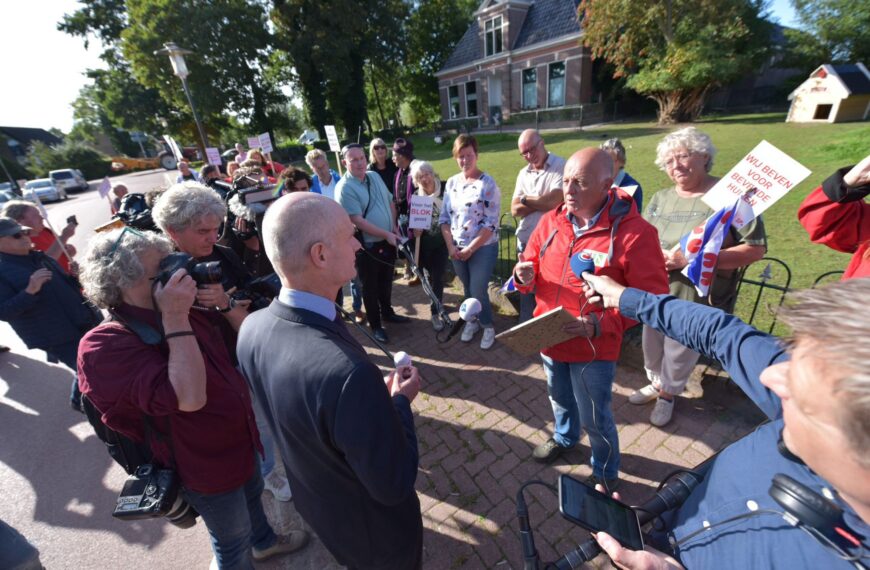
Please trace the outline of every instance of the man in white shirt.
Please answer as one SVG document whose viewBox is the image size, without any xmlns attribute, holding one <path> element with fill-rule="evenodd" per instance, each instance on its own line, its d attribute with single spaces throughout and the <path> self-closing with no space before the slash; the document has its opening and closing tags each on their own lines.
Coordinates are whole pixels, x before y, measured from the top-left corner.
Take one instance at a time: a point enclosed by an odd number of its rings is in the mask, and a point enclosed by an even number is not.
<svg viewBox="0 0 870 570">
<path fill-rule="evenodd" d="M 518 150 L 528 165 L 520 170 L 517 179 L 515 191 L 511 203 L 511 212 L 513 216 L 520 218 L 516 230 L 518 255 L 522 253 L 534 229 L 544 213 L 558 206 L 563 201 L 562 182 L 565 159 L 548 152 L 543 139 L 535 129 L 528 129 L 522 132 L 518 140 Z M 536 305 L 534 293 L 520 293 L 520 323 L 531 318 Z"/>
</svg>

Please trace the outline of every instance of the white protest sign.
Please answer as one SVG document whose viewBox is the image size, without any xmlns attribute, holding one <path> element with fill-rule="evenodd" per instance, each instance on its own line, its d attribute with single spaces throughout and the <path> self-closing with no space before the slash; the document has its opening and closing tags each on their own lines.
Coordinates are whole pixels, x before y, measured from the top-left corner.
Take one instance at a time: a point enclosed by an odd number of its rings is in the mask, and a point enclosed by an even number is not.
<svg viewBox="0 0 870 570">
<path fill-rule="evenodd" d="M 255 136 L 256 137 L 249 137 L 247 138 L 247 142 L 249 150 L 252 150 L 258 148 L 260 144 L 259 138 Z"/>
<path fill-rule="evenodd" d="M 433 211 L 433 198 L 429 196 L 412 195 L 410 198 L 409 209 L 409 219 L 408 228 L 413 229 L 428 230 L 431 226 Z"/>
<path fill-rule="evenodd" d="M 109 194 L 112 188 L 110 179 L 106 176 L 102 181 L 98 189 L 99 196 L 102 198 L 106 198 Z"/>
<path fill-rule="evenodd" d="M 273 150 L 272 143 L 268 132 L 259 135 L 258 139 L 259 141 L 259 145 L 264 153 L 271 153 Z"/>
<path fill-rule="evenodd" d="M 807 177 L 811 171 L 766 141 L 762 141 L 710 189 L 703 198 L 704 202 L 716 211 L 732 205 L 739 198 L 740 202 L 732 225 L 737 229 L 741 228 L 761 214 Z"/>
<path fill-rule="evenodd" d="M 220 166 L 222 165 L 222 159 L 219 150 L 216 148 L 208 147 L 206 150 L 207 159 L 208 163 L 213 165 Z"/>
<path fill-rule="evenodd" d="M 330 150 L 334 152 L 340 152 L 341 150 L 340 144 L 336 130 L 334 125 L 325 125 L 324 127 L 330 147 Z"/>
</svg>

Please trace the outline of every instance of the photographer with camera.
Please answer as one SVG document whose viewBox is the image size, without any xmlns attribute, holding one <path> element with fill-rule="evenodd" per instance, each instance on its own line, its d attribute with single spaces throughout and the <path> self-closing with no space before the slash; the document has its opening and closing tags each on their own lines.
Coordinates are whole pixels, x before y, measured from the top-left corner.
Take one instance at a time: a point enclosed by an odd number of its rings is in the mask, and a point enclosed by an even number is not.
<svg viewBox="0 0 870 570">
<path fill-rule="evenodd" d="M 197 284 L 185 269 L 167 270 L 165 261 L 174 248 L 166 237 L 126 227 L 94 236 L 80 274 L 86 295 L 100 307 L 108 309 L 112 317 L 88 333 L 81 341 L 78 358 L 79 384 L 83 393 L 100 413 L 103 424 L 152 450 L 155 464 L 173 467 L 181 484 L 181 494 L 201 515 L 209 532 L 219 568 L 251 568 L 250 555 L 257 562 L 301 549 L 309 538 L 303 530 L 277 537 L 266 519 L 260 497 L 264 487 L 257 455 L 261 451 L 248 386 L 234 364 L 235 335 L 228 321 L 217 312 L 192 310 L 198 294 Z"/>
<path fill-rule="evenodd" d="M 177 250 L 190 256 L 198 263 L 219 264 L 220 271 L 212 273 L 217 281 L 198 285 L 196 293 L 197 306 L 214 309 L 224 317 L 234 329 L 238 330 L 243 320 L 248 316 L 251 300 L 238 300 L 233 296 L 233 292 L 240 292 L 250 284 L 252 277 L 236 254 L 230 248 L 217 244 L 218 231 L 226 215 L 226 205 L 214 191 L 200 184 L 187 182 L 173 186 L 162 195 L 153 208 L 152 215 L 157 225 L 172 241 Z M 261 468 L 266 487 L 278 500 L 289 501 L 292 496 L 287 479 L 274 472 L 275 460 L 273 439 L 266 423 L 260 419 L 264 415 L 256 409 L 257 424 L 264 448 L 264 456 Z"/>
</svg>

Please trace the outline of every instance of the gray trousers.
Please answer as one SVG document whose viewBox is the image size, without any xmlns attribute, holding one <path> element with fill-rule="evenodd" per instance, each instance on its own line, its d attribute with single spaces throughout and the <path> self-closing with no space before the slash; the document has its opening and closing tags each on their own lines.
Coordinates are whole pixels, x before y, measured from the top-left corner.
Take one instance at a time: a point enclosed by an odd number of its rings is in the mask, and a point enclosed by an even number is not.
<svg viewBox="0 0 870 570">
<path fill-rule="evenodd" d="M 677 395 L 683 392 L 700 356 L 698 353 L 684 346 L 678 342 L 651 328 L 643 325 L 642 344 L 645 370 L 648 378 L 652 384 L 668 394 Z"/>
</svg>

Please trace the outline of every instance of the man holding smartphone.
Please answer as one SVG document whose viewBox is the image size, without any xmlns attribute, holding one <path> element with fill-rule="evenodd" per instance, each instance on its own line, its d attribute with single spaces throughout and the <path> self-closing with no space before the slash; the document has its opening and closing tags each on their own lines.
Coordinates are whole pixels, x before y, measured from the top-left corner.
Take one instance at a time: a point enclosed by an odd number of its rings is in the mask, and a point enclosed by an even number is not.
<svg viewBox="0 0 870 570">
<path fill-rule="evenodd" d="M 605 532 L 596 534 L 600 546 L 620 568 L 756 568 L 851 568 L 870 547 L 870 462 L 867 451 L 870 440 L 870 374 L 870 350 L 865 340 L 870 334 L 870 279 L 853 279 L 822 288 L 791 294 L 792 305 L 780 310 L 779 318 L 792 328 L 792 340 L 788 345 L 717 309 L 625 287 L 608 278 L 585 273 L 587 297 L 659 331 L 698 352 L 719 360 L 731 378 L 771 420 L 749 435 L 722 450 L 710 466 L 705 477 L 679 508 L 665 516 L 663 534 L 653 535 L 657 547 L 668 552 L 653 550 L 637 551 L 623 547 Z M 782 517 L 783 508 L 768 495 L 773 476 L 782 473 L 820 496 L 802 501 L 813 514 L 826 497 L 843 511 L 836 525 L 818 531 L 827 541 L 818 538 L 803 524 L 795 526 Z"/>
</svg>

